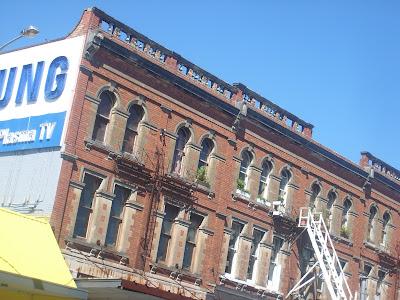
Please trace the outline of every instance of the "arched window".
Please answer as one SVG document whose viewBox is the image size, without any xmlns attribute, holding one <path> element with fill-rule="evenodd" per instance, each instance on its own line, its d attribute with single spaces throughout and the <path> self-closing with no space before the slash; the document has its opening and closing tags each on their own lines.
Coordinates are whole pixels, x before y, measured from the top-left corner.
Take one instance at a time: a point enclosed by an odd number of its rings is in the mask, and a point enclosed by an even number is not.
<svg viewBox="0 0 400 300">
<path fill-rule="evenodd" d="M 258 193 L 259 197 L 263 197 L 264 198 L 266 197 L 269 180 L 269 174 L 270 174 L 272 169 L 272 165 L 271 162 L 265 160 L 262 166 L 262 170 L 260 178 L 259 189 Z"/>
<path fill-rule="evenodd" d="M 197 172 L 196 177 L 199 180 L 203 182 L 207 182 L 207 175 L 210 156 L 210 155 L 214 148 L 214 144 L 212 140 L 208 138 L 205 138 L 202 142 L 201 146 L 201 150 L 199 159 Z"/>
<path fill-rule="evenodd" d="M 374 242 L 374 232 L 375 218 L 377 214 L 377 209 L 375 205 L 372 205 L 370 209 L 370 213 L 368 223 L 368 241 Z"/>
<path fill-rule="evenodd" d="M 241 163 L 240 168 L 238 183 L 238 187 L 240 190 L 242 186 L 243 189 L 246 189 L 248 182 L 248 172 L 250 164 L 253 158 L 252 154 L 248 151 L 243 151 L 242 155 L 242 159 Z"/>
<path fill-rule="evenodd" d="M 188 143 L 190 136 L 190 132 L 188 128 L 184 127 L 183 127 L 178 130 L 177 135 L 178 136 L 176 142 L 173 161 L 173 167 L 172 169 L 173 173 L 177 174 L 182 176 L 182 168 L 183 160 L 185 153 L 184 154 L 186 144 Z"/>
<path fill-rule="evenodd" d="M 108 124 L 109 124 L 110 112 L 115 103 L 115 96 L 112 92 L 108 91 L 103 91 L 100 95 L 100 103 L 99 103 L 93 131 L 92 139 L 100 142 L 104 142 L 104 140 Z"/>
<path fill-rule="evenodd" d="M 330 227 L 332 223 L 333 205 L 336 200 L 337 196 L 335 195 L 337 194 L 332 191 L 331 190 L 328 194 L 327 208 L 326 210 L 325 217 L 325 221 L 328 228 L 330 228 Z"/>
<path fill-rule="evenodd" d="M 316 200 L 320 193 L 321 189 L 319 185 L 315 183 L 314 183 L 311 188 L 311 192 L 310 201 L 309 205 L 312 210 L 315 208 L 316 204 Z"/>
<path fill-rule="evenodd" d="M 210 155 L 214 148 L 214 144 L 212 140 L 208 138 L 205 138 L 202 143 L 201 145 L 202 149 L 201 149 L 199 161 L 198 168 L 204 167 L 207 168 L 209 160 Z"/>
<path fill-rule="evenodd" d="M 388 244 L 388 226 L 390 222 L 390 214 L 387 212 L 385 212 L 383 216 L 383 220 L 382 235 L 382 239 L 381 244 L 385 246 Z"/>
<path fill-rule="evenodd" d="M 142 107 L 138 105 L 132 105 L 129 110 L 129 116 L 127 122 L 124 138 L 122 146 L 122 151 L 125 152 L 132 153 L 134 148 L 135 139 L 138 134 L 138 126 L 139 122 L 143 119 L 144 113 L 144 111 Z"/>
<path fill-rule="evenodd" d="M 349 238 L 350 235 L 348 223 L 349 218 L 349 214 L 352 204 L 350 200 L 348 199 L 344 200 L 343 209 L 341 225 L 340 235 L 346 238 Z"/>
<path fill-rule="evenodd" d="M 288 185 L 289 181 L 291 177 L 291 173 L 286 169 L 283 169 L 281 173 L 281 179 L 279 189 L 279 200 L 282 201 L 286 201 Z"/>
</svg>

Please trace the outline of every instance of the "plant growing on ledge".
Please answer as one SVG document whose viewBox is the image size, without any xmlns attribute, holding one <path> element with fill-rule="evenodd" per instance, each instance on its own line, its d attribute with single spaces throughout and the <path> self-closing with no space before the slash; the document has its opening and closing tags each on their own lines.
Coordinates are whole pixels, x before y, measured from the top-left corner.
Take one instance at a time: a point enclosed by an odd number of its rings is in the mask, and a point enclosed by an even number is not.
<svg viewBox="0 0 400 300">
<path fill-rule="evenodd" d="M 237 189 L 239 189 L 241 191 L 245 191 L 245 184 L 243 180 L 239 178 L 237 180 Z"/>
<path fill-rule="evenodd" d="M 350 236 L 350 232 L 346 225 L 342 225 L 341 229 L 340 230 L 340 236 L 344 237 L 345 238 L 349 238 Z"/>
<path fill-rule="evenodd" d="M 206 170 L 205 166 L 202 166 L 198 168 L 196 174 L 196 178 L 197 182 L 198 182 L 203 185 L 208 186 L 210 186 L 209 185 L 206 174 Z"/>
</svg>

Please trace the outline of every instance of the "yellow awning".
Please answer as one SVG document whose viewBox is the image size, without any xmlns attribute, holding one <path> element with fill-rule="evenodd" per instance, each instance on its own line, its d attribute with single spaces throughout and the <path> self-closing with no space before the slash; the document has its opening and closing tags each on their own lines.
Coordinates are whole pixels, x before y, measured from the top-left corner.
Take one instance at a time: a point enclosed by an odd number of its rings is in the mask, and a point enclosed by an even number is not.
<svg viewBox="0 0 400 300">
<path fill-rule="evenodd" d="M 0 208 L 0 280 L 1 286 L 0 291 L 1 299 L 5 299 L 3 293 L 13 293 L 14 296 L 9 299 L 24 299 L 27 289 L 31 291 L 30 297 L 38 292 L 42 295 L 32 299 L 62 299 L 64 291 L 78 291 L 77 295 L 65 299 L 82 299 L 71 274 L 65 262 L 53 233 L 50 225 L 45 219 L 30 216 L 14 212 L 6 209 Z M 49 290 L 58 290 L 55 294 L 50 292 L 46 294 L 46 288 Z M 56 294 L 58 298 L 42 298 L 45 297 L 52 297 Z"/>
</svg>

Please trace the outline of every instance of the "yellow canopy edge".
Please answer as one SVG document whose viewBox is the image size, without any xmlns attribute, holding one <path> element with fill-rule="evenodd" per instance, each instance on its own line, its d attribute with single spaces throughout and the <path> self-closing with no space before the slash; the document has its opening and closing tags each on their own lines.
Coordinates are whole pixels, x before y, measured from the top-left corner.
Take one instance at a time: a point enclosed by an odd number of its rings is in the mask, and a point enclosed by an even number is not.
<svg viewBox="0 0 400 300">
<path fill-rule="evenodd" d="M 3 271 L 38 279 L 61 285 L 76 288 L 76 285 L 60 251 L 52 230 L 50 224 L 43 218 L 34 217 L 22 214 L 6 209 L 0 208 L 0 271 Z"/>
</svg>

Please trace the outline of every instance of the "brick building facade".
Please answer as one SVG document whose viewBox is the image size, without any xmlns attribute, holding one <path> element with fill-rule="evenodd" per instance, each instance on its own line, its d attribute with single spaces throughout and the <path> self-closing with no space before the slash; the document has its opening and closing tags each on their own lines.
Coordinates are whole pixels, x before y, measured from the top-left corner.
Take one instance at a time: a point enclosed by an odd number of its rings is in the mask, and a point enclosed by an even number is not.
<svg viewBox="0 0 400 300">
<path fill-rule="evenodd" d="M 305 234 L 298 230 L 296 221 L 300 207 L 309 207 L 322 213 L 331 233 L 351 290 L 366 299 L 396 299 L 398 293 L 397 274 L 398 255 L 396 229 L 399 225 L 400 172 L 367 152 L 363 152 L 360 163 L 356 164 L 311 139 L 313 126 L 283 109 L 241 84 L 229 84 L 225 82 L 97 9 L 85 10 L 79 23 L 69 37 L 83 34 L 87 36 L 66 138 L 63 160 L 51 222 L 70 269 L 77 278 L 122 279 L 122 288 L 168 299 L 275 299 L 286 294 L 311 264 L 313 251 Z M 328 299 L 323 283 L 318 279 L 315 284 L 301 291 L 303 297 Z"/>
</svg>

